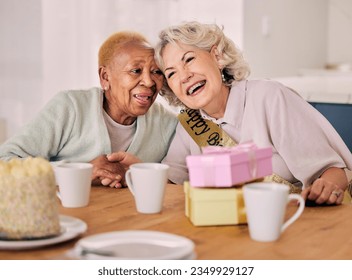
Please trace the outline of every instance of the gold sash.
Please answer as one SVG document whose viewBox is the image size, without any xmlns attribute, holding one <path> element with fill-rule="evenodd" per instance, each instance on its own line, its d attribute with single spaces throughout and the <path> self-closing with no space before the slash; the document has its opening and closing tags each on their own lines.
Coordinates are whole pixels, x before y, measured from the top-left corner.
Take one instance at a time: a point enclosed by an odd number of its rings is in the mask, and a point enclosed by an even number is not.
<svg viewBox="0 0 352 280">
<path fill-rule="evenodd" d="M 181 110 L 178 118 L 180 122 L 192 138 L 200 147 L 211 146 L 225 146 L 229 147 L 234 146 L 237 144 L 226 132 L 217 125 L 211 121 L 203 119 L 198 110 L 190 109 Z"/>
<path fill-rule="evenodd" d="M 178 116 L 179 121 L 188 133 L 192 138 L 200 147 L 209 146 L 225 146 L 227 147 L 236 146 L 237 144 L 224 130 L 210 120 L 203 119 L 198 110 L 190 109 L 183 109 Z M 301 188 L 294 185 L 283 178 L 276 174 L 273 174 L 268 176 L 264 177 L 262 181 L 267 182 L 273 182 L 282 183 L 290 187 L 290 193 L 301 193 Z"/>
</svg>

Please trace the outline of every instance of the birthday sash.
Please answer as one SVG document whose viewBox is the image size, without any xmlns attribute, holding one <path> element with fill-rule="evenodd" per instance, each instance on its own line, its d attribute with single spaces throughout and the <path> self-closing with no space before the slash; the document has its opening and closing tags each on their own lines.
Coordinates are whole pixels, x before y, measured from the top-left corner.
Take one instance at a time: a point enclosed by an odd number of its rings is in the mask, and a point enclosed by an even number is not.
<svg viewBox="0 0 352 280">
<path fill-rule="evenodd" d="M 203 119 L 198 110 L 190 109 L 186 109 L 180 111 L 178 118 L 180 122 L 188 133 L 192 138 L 200 147 L 211 146 L 227 146 L 229 147 L 237 145 L 237 144 L 226 132 L 213 122 L 209 120 Z"/>
</svg>

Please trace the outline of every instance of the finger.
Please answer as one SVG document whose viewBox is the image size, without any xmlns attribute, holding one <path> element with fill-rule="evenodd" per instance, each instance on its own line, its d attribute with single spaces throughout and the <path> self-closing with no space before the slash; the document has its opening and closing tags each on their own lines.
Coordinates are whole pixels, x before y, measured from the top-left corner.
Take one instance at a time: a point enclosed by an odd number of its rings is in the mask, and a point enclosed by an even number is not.
<svg viewBox="0 0 352 280">
<path fill-rule="evenodd" d="M 314 181 L 314 182 L 310 188 L 309 195 L 308 193 L 307 199 L 314 201 L 316 201 L 316 203 L 320 203 L 318 201 L 322 200 L 322 198 L 320 199 L 321 196 L 323 192 L 324 188 L 324 184 L 323 180 L 319 179 L 318 179 Z M 330 194 L 325 194 L 326 198 L 324 199 L 327 199 L 329 195 Z"/>
<path fill-rule="evenodd" d="M 331 198 L 331 194 L 329 190 L 326 188 L 324 188 L 320 195 L 315 201 L 318 205 L 319 204 L 328 203 L 330 198 Z M 333 204 L 335 202 L 334 200 Z"/>
<path fill-rule="evenodd" d="M 324 203 L 329 204 L 336 204 L 337 200 L 338 200 L 339 196 L 343 195 L 342 190 L 335 185 L 330 183 L 325 183 L 323 190 L 320 195 L 318 199 L 317 198 L 316 203 L 320 204 Z"/>
<path fill-rule="evenodd" d="M 111 180 L 110 178 L 101 178 L 101 184 L 103 184 L 105 186 L 109 185 L 110 186 L 114 186 L 114 188 L 117 184 L 117 186 L 121 185 L 121 181 L 122 177 L 121 175 L 117 175 L 115 178 L 115 180 Z"/>
<path fill-rule="evenodd" d="M 119 174 L 114 173 L 109 171 L 105 169 L 100 169 L 96 171 L 95 176 L 98 177 L 103 178 L 107 178 L 111 180 L 111 181 L 114 180 L 121 180 L 122 176 Z"/>
<path fill-rule="evenodd" d="M 105 186 L 107 186 L 112 185 L 110 184 L 114 181 L 108 178 L 105 178 L 101 180 L 101 184 Z"/>
<path fill-rule="evenodd" d="M 301 193 L 301 197 L 302 196 L 304 200 L 307 200 L 307 198 L 309 194 L 311 188 L 309 187 L 305 188 L 304 188 Z"/>
<path fill-rule="evenodd" d="M 343 200 L 344 194 L 343 190 L 337 188 L 333 191 L 331 193 L 328 201 L 327 204 L 341 204 Z"/>
<path fill-rule="evenodd" d="M 126 156 L 126 152 L 118 151 L 120 152 L 117 152 L 110 154 L 107 155 L 107 159 L 111 162 L 118 162 L 124 160 Z"/>
<path fill-rule="evenodd" d="M 109 186 L 112 188 L 122 188 L 122 186 L 120 182 L 116 182 L 114 183 L 113 183 Z"/>
<path fill-rule="evenodd" d="M 327 201 L 325 202 L 330 205 L 332 204 L 335 204 L 337 201 L 338 197 L 335 192 L 332 192 L 329 196 Z"/>
<path fill-rule="evenodd" d="M 115 180 L 113 181 L 108 185 L 111 187 L 115 188 L 120 186 L 121 185 L 119 181 Z"/>
</svg>

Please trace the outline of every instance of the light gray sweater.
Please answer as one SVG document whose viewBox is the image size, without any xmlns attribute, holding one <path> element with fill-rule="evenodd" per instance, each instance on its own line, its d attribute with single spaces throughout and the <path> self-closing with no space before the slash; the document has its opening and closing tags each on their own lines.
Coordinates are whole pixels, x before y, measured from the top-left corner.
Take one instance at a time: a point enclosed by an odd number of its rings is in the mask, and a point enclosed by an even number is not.
<svg viewBox="0 0 352 280">
<path fill-rule="evenodd" d="M 108 131 L 103 116 L 103 91 L 97 87 L 86 90 L 75 90 L 60 92 L 45 106 L 36 118 L 29 123 L 17 134 L 0 146 L 0 160 L 8 160 L 13 157 L 18 157 L 22 158 L 30 156 L 37 157 L 42 157 L 51 161 L 67 160 L 72 161 L 88 162 L 100 155 L 111 153 L 111 145 Z M 146 114 L 137 118 L 137 126 L 135 135 L 127 151 L 135 155 L 145 162 L 160 162 L 166 154 L 178 121 L 175 115 L 170 112 L 158 103 L 154 103 Z"/>
</svg>

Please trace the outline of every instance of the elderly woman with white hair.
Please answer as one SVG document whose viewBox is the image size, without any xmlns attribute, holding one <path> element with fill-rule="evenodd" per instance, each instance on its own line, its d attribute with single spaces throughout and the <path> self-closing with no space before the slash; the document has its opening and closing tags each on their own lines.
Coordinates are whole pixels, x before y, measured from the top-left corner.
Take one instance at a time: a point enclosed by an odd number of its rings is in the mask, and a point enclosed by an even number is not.
<svg viewBox="0 0 352 280">
<path fill-rule="evenodd" d="M 189 179 L 185 160 L 187 155 L 201 153 L 201 145 L 234 145 L 250 141 L 261 147 L 271 147 L 273 152 L 273 161 L 274 180 L 290 184 L 293 190 L 300 190 L 304 198 L 317 204 L 341 204 L 348 184 L 345 168 L 352 169 L 352 156 L 346 145 L 332 126 L 322 115 L 293 90 L 277 82 L 269 80 L 247 80 L 250 70 L 240 51 L 216 24 L 203 24 L 196 22 L 188 22 L 164 29 L 159 36 L 160 40 L 156 47 L 156 60 L 165 75 L 165 81 L 162 95 L 172 104 L 184 107 L 183 113 L 179 115 L 180 122 L 177 127 L 175 137 L 163 162 L 170 165 L 170 181 L 180 184 Z M 215 139 L 204 133 L 207 129 L 221 130 L 222 139 Z M 207 127 L 200 128 L 199 119 L 207 120 Z"/>
</svg>

